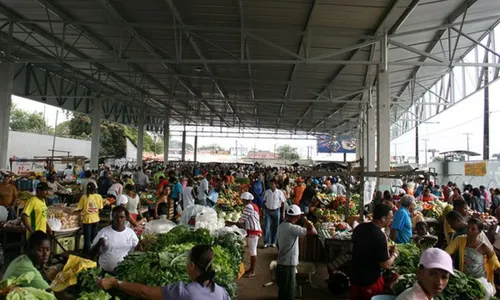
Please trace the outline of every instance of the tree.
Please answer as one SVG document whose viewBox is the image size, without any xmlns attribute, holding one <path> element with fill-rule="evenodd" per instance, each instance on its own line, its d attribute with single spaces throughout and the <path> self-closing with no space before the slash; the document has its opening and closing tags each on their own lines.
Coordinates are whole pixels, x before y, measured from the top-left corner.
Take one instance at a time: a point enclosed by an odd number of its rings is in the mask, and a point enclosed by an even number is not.
<svg viewBox="0 0 500 300">
<path fill-rule="evenodd" d="M 297 148 L 294 148 L 289 145 L 285 145 L 278 147 L 276 151 L 280 159 L 289 160 L 296 160 L 300 158 L 300 157 L 297 151 Z"/>
<path fill-rule="evenodd" d="M 19 108 L 13 104 L 11 108 L 10 125 L 10 129 L 14 131 L 26 132 L 42 134 L 48 134 L 53 133 L 53 129 L 47 125 L 43 116 L 42 113 L 34 112 L 28 112 L 23 110 Z"/>
</svg>

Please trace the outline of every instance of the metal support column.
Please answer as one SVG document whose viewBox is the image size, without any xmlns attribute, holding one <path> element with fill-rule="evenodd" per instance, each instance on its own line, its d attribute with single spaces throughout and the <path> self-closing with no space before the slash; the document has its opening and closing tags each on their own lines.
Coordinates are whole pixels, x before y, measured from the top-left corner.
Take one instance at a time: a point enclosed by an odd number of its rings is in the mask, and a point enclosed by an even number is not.
<svg viewBox="0 0 500 300">
<path fill-rule="evenodd" d="M 388 59 L 387 38 L 387 34 L 381 42 L 382 63 L 380 65 L 378 69 L 378 77 L 377 84 L 378 82 L 377 95 L 377 169 L 379 172 L 390 171 L 390 95 L 390 87 Z"/>
<path fill-rule="evenodd" d="M 15 66 L 14 63 L 2 62 L 0 65 L 0 144 L 0 169 L 7 169 L 8 163 L 8 148 L 9 136 L 10 118 L 12 102 L 12 95 L 14 76 L 14 70 Z"/>
<path fill-rule="evenodd" d="M 164 123 L 164 132 L 163 130 L 164 136 L 164 167 L 166 167 L 168 163 L 169 153 L 169 141 L 170 135 L 169 124 L 169 120 L 168 118 L 165 125 Z"/>
<path fill-rule="evenodd" d="M 93 98 L 92 122 L 91 146 L 91 151 L 90 170 L 97 170 L 99 165 L 99 161 L 100 139 L 100 125 L 102 105 L 102 98 L 98 96 Z"/>
<path fill-rule="evenodd" d="M 366 149 L 367 155 L 366 160 L 366 164 L 368 172 L 372 172 L 375 171 L 375 160 L 376 150 L 375 145 L 376 145 L 375 141 L 376 133 L 376 122 L 375 115 L 376 117 L 375 108 L 371 104 L 368 108 L 367 121 L 367 145 Z M 370 91 L 369 95 L 370 103 L 372 103 L 372 92 Z"/>
<path fill-rule="evenodd" d="M 145 127 L 145 118 L 144 114 L 141 113 L 141 115 L 139 115 L 138 122 L 137 130 L 138 130 L 137 152 L 137 159 L 136 157 L 137 166 L 141 166 L 142 168 L 143 152 L 144 135 Z"/>
<path fill-rule="evenodd" d="M 416 120 L 415 133 L 415 162 L 418 166 L 419 162 L 419 122 L 420 121 Z"/>
<path fill-rule="evenodd" d="M 485 67 L 484 74 L 484 111 L 483 146 L 483 160 L 489 160 L 490 155 L 489 154 L 489 149 L 490 145 L 489 140 L 489 118 L 490 114 L 489 103 L 489 80 L 488 67 Z M 485 62 L 488 63 L 488 58 L 489 54 L 487 51 L 485 54 Z"/>
<path fill-rule="evenodd" d="M 194 162 L 197 162 L 197 155 L 198 141 L 198 137 L 197 134 L 194 138 Z"/>
<path fill-rule="evenodd" d="M 182 133 L 182 144 L 181 161 L 185 161 L 186 151 L 186 132 L 185 129 Z"/>
</svg>

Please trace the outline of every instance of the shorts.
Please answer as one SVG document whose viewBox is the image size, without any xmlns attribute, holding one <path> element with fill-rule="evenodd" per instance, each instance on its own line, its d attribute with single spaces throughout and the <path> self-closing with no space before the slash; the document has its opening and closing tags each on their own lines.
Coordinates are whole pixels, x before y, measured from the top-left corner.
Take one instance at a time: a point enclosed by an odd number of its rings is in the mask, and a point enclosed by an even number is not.
<svg viewBox="0 0 500 300">
<path fill-rule="evenodd" d="M 247 236 L 247 240 L 249 253 L 250 256 L 257 256 L 257 248 L 259 237 L 260 236 L 251 235 L 253 236 Z"/>
<path fill-rule="evenodd" d="M 358 286 L 352 283 L 351 282 L 350 291 L 350 295 L 349 299 L 352 300 L 369 300 L 374 296 L 381 294 L 382 294 L 384 287 L 384 281 L 382 276 L 380 276 L 374 283 L 368 286 Z"/>
</svg>

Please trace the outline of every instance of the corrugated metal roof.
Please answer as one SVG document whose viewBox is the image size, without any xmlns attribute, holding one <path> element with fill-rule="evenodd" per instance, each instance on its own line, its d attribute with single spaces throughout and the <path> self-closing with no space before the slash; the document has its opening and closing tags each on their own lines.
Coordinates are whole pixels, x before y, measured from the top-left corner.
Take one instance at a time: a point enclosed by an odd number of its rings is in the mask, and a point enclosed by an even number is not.
<svg viewBox="0 0 500 300">
<path fill-rule="evenodd" d="M 326 132 L 345 122 L 356 123 L 352 118 L 358 116 L 364 89 L 375 82 L 376 68 L 371 61 L 380 59 L 380 46 L 377 40 L 358 48 L 346 48 L 380 36 L 404 19 L 403 23 L 388 34 L 391 40 L 411 47 L 413 51 L 391 44 L 389 50 L 390 61 L 405 63 L 424 62 L 423 56 L 414 51 L 428 52 L 438 59 L 447 59 L 448 42 L 436 46 L 437 39 L 447 31 L 441 28 L 426 29 L 461 20 L 467 5 L 463 32 L 477 40 L 500 18 L 500 7 L 497 0 L 458 0 L 444 1 L 422 0 L 413 8 L 414 0 L 284 0 L 278 1 L 256 0 L 249 1 L 203 0 L 152 0 L 130 1 L 106 0 L 0 0 L 0 12 L 4 19 L 14 19 L 13 36 L 16 46 L 15 57 L 57 72 L 74 81 L 91 76 L 83 85 L 96 91 L 98 69 L 102 80 L 101 91 L 110 98 L 119 90 L 132 99 L 139 97 L 147 99 L 148 111 L 164 117 L 169 98 L 173 100 L 174 119 L 179 122 L 194 123 L 217 122 L 224 126 L 235 125 L 231 119 L 238 118 L 236 126 L 277 128 L 290 130 Z M 414 91 L 421 94 L 449 69 L 445 66 L 390 65 L 391 93 L 400 97 L 407 89 L 408 79 L 417 76 L 424 87 L 416 86 Z M 471 49 L 474 43 L 461 37 L 456 45 L 455 58 L 459 59 Z M 48 62 L 49 58 L 60 59 L 63 43 L 65 60 L 62 74 L 60 61 Z M 3 26 L 2 41 L 7 41 L 9 26 Z M 350 61 L 359 63 L 321 63 L 321 60 Z M 454 48 L 457 35 L 453 30 L 450 43 Z M 294 60 L 308 60 L 297 65 Z"/>
</svg>

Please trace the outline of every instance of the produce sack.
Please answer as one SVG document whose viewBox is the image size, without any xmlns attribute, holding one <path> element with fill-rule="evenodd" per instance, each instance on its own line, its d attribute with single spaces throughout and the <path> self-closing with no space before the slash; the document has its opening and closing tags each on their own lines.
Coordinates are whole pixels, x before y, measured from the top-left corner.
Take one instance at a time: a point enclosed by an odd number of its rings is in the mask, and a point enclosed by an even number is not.
<svg viewBox="0 0 500 300">
<path fill-rule="evenodd" d="M 193 205 L 186 207 L 183 212 L 181 218 L 181 224 L 185 225 L 189 225 L 189 222 L 192 217 L 196 217 L 198 214 L 203 213 L 210 210 L 216 212 L 213 209 L 202 205 Z"/>
<path fill-rule="evenodd" d="M 225 226 L 225 222 L 221 219 L 220 221 L 217 214 L 217 213 L 214 209 L 210 208 L 204 212 L 200 213 L 196 215 L 195 219 L 196 221 L 195 225 L 195 229 L 199 229 L 202 228 L 207 229 L 211 232 L 213 232 Z"/>
<path fill-rule="evenodd" d="M 231 233 L 241 240 L 247 236 L 247 234 L 245 230 L 234 225 L 232 226 L 225 226 L 216 230 L 214 234 L 214 235 L 218 237 L 219 236 L 224 235 L 227 233 Z"/>
<path fill-rule="evenodd" d="M 173 228 L 177 226 L 178 225 L 169 220 L 163 219 L 159 219 L 161 220 L 157 220 L 151 221 L 145 224 L 144 230 L 144 234 L 155 234 L 153 233 L 162 234 L 167 233 Z"/>
<path fill-rule="evenodd" d="M 51 230 L 58 231 L 62 229 L 62 222 L 53 215 L 52 214 L 47 222 L 48 226 L 49 225 Z"/>
<path fill-rule="evenodd" d="M 50 286 L 53 291 L 58 292 L 63 290 L 70 286 L 77 284 L 77 274 L 82 271 L 91 268 L 96 268 L 97 266 L 96 262 L 76 256 L 70 255 L 68 260 L 62 271 L 56 275 Z"/>
<path fill-rule="evenodd" d="M 8 215 L 8 211 L 5 206 L 0 206 L 0 222 L 4 222 L 7 221 Z"/>
<path fill-rule="evenodd" d="M 480 299 L 482 300 L 488 300 L 493 296 L 495 295 L 495 289 L 491 283 L 487 281 L 487 279 L 483 277 L 475 279 L 480 282 L 482 289 L 484 293 L 484 297 Z"/>
</svg>

